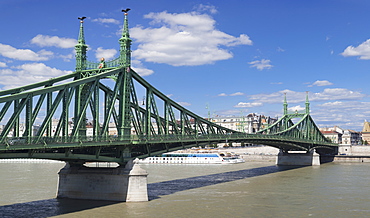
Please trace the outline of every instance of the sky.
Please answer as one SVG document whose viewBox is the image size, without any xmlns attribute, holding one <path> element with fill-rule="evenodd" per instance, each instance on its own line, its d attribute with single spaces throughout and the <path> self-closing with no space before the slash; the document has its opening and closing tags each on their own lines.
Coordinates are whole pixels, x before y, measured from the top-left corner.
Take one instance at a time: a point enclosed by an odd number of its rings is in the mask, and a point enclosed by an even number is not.
<svg viewBox="0 0 370 218">
<path fill-rule="evenodd" d="M 191 111 L 201 116 L 244 116 L 250 113 L 261 114 L 272 117 L 281 117 L 283 112 L 283 102 L 285 93 L 288 103 L 288 107 L 291 112 L 304 110 L 307 92 L 310 100 L 311 115 L 318 127 L 329 127 L 336 126 L 361 132 L 364 120 L 370 120 L 370 75 L 370 0 L 316 0 L 304 1 L 282 0 L 217 0 L 209 1 L 197 0 L 185 1 L 161 0 L 112 0 L 104 2 L 95 0 L 0 0 L 0 9 L 0 91 L 45 80 L 70 73 L 75 70 L 75 56 L 74 47 L 77 43 L 79 27 L 78 17 L 86 16 L 84 26 L 86 43 L 89 47 L 88 60 L 96 62 L 103 56 L 108 61 L 118 56 L 120 38 L 123 22 L 122 9 L 130 8 L 128 17 L 132 47 L 132 68 L 158 90 Z"/>
</svg>

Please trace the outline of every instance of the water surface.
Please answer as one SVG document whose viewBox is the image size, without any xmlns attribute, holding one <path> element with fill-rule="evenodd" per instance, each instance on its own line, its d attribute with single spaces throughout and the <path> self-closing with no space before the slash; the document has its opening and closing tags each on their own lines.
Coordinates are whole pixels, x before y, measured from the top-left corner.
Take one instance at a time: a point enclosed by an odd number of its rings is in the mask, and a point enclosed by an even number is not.
<svg viewBox="0 0 370 218">
<path fill-rule="evenodd" d="M 148 172 L 148 190 L 150 201 L 135 203 L 56 199 L 58 172 L 64 165 L 63 163 L 0 163 L 0 217 L 48 217 L 52 216 L 65 217 L 222 217 L 226 216 L 237 217 L 370 217 L 370 175 L 368 171 L 370 164 L 362 163 L 330 163 L 319 166 L 291 168 L 278 167 L 269 162 L 259 163 L 253 161 L 240 164 L 226 165 L 142 165 Z"/>
</svg>

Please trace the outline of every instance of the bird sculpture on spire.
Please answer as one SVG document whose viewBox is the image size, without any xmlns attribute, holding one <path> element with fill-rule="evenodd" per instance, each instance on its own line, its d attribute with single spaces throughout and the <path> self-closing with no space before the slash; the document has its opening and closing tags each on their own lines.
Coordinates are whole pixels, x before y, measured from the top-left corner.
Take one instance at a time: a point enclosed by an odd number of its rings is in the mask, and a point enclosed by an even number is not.
<svg viewBox="0 0 370 218">
<path fill-rule="evenodd" d="M 83 22 L 83 20 L 87 17 L 83 16 L 85 17 L 78 17 L 78 18 L 82 24 Z"/>
<path fill-rule="evenodd" d="M 129 8 L 125 8 L 127 9 L 122 9 L 122 12 L 126 13 L 124 14 L 127 15 L 127 12 L 131 10 L 130 8 Z"/>
</svg>

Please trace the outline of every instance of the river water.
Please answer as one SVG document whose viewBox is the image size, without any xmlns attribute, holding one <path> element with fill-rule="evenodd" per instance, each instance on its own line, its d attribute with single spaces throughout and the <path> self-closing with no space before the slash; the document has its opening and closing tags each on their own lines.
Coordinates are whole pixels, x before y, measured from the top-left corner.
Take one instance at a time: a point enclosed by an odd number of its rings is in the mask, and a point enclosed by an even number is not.
<svg viewBox="0 0 370 218">
<path fill-rule="evenodd" d="M 0 217 L 141 217 L 266 217 L 370 217 L 370 163 L 330 163 L 319 166 L 314 166 L 294 168 L 278 167 L 271 162 L 247 162 L 242 164 L 224 165 L 140 165 L 149 172 L 148 181 L 148 189 L 150 201 L 134 203 L 59 199 L 55 198 L 57 190 L 58 177 L 57 172 L 63 167 L 65 163 L 0 163 Z"/>
</svg>

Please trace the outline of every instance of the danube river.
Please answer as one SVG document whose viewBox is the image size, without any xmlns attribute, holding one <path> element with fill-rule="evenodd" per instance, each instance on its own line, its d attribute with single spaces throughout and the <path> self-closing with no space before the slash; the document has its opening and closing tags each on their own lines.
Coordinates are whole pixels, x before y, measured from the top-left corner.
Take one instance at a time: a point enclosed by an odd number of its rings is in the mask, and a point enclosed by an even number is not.
<svg viewBox="0 0 370 218">
<path fill-rule="evenodd" d="M 57 173 L 64 163 L 0 163 L 0 217 L 119 217 L 245 217 L 370 217 L 370 164 L 364 163 L 332 163 L 309 167 L 291 168 L 276 167 L 272 162 L 247 162 L 242 164 L 228 165 L 142 165 L 148 172 L 148 189 L 150 201 L 135 203 L 56 199 L 58 177 Z"/>
</svg>

